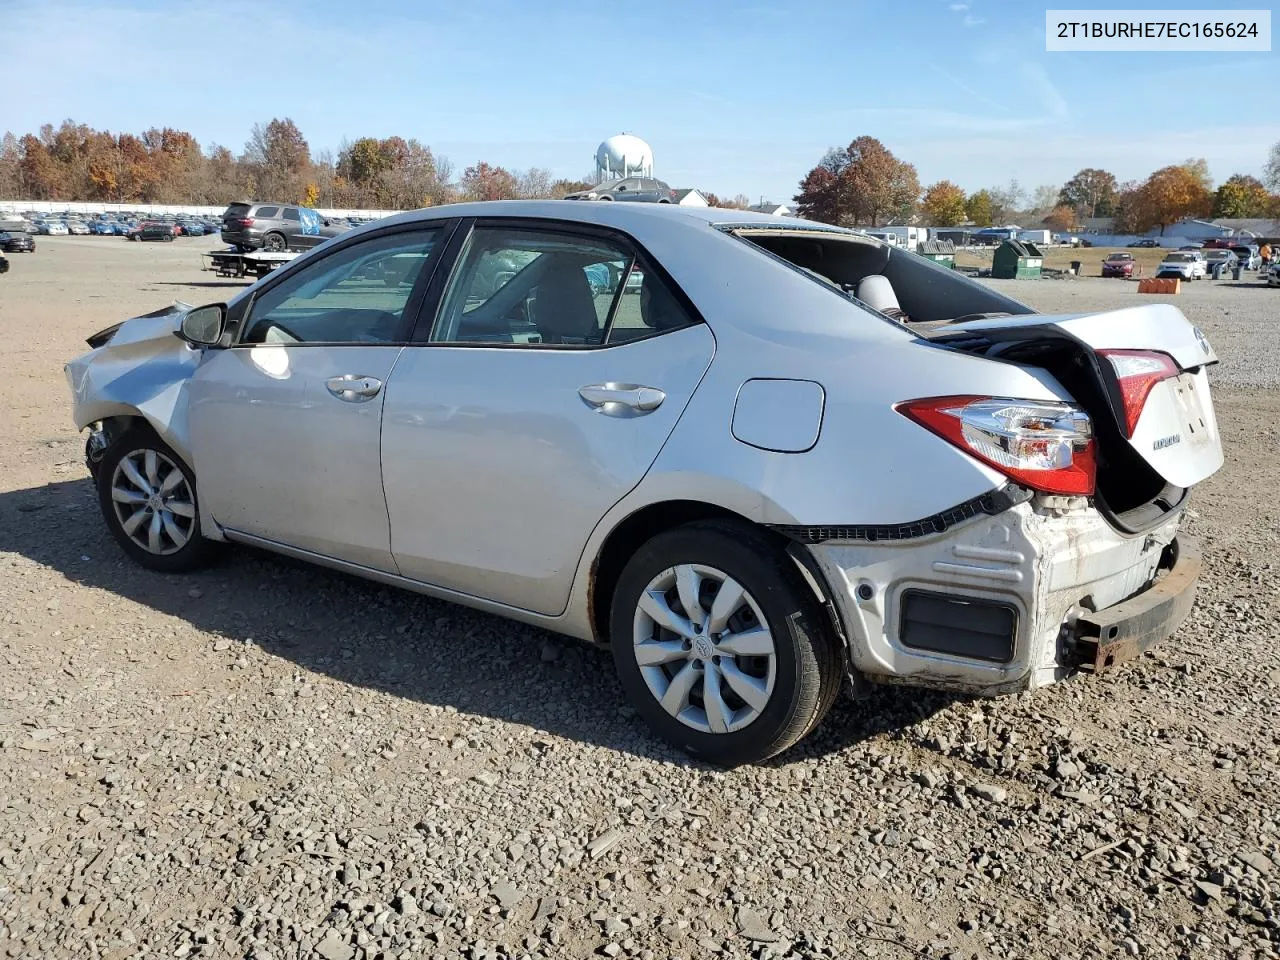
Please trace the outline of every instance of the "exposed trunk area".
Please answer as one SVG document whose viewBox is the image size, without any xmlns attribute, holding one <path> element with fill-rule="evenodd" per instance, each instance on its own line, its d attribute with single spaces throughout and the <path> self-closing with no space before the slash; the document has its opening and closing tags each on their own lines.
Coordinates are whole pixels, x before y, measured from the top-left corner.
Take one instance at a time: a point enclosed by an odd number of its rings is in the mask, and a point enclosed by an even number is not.
<svg viewBox="0 0 1280 960">
<path fill-rule="evenodd" d="M 1134 532 L 1155 525 L 1170 511 L 1179 507 L 1186 498 L 1187 490 L 1169 483 L 1138 453 L 1119 428 L 1124 413 L 1115 411 L 1096 353 L 1071 339 L 1055 337 L 1025 341 L 999 342 L 977 333 L 960 339 L 939 338 L 950 347 L 1002 360 L 1040 367 L 1053 375 L 1091 417 L 1097 448 L 1097 487 L 1095 502 L 1101 512 L 1119 529 Z"/>
</svg>

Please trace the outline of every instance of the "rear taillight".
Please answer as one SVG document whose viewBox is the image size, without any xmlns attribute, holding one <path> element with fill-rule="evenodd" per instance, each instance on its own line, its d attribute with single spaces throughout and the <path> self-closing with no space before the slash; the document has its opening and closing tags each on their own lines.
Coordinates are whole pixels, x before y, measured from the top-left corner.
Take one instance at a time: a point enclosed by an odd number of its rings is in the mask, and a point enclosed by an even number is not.
<svg viewBox="0 0 1280 960">
<path fill-rule="evenodd" d="M 896 410 L 1012 479 L 1041 492 L 1066 495 L 1091 495 L 1095 490 L 1096 461 L 1092 427 L 1087 413 L 1067 403 L 972 396 L 946 396 L 898 403 Z"/>
<path fill-rule="evenodd" d="M 245 227 L 252 226 L 254 222 L 254 218 L 241 218 L 235 221 L 238 225 Z"/>
<path fill-rule="evenodd" d="M 1150 393 L 1158 382 L 1179 376 L 1180 371 L 1173 359 L 1166 354 L 1150 351 L 1102 350 L 1098 353 L 1109 360 L 1118 378 L 1125 415 L 1125 430 L 1127 438 L 1132 436 Z"/>
</svg>

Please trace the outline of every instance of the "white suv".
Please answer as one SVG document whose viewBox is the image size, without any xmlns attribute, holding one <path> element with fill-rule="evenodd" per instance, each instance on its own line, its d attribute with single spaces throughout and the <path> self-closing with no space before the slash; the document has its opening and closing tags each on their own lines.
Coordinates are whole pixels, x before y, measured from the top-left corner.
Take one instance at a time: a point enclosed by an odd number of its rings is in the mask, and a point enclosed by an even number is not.
<svg viewBox="0 0 1280 960">
<path fill-rule="evenodd" d="M 1200 252 L 1190 251 L 1175 251 L 1166 255 L 1157 270 L 1156 277 L 1175 277 L 1189 281 L 1196 279 L 1203 279 L 1206 275 L 1206 264 L 1204 256 Z"/>
</svg>

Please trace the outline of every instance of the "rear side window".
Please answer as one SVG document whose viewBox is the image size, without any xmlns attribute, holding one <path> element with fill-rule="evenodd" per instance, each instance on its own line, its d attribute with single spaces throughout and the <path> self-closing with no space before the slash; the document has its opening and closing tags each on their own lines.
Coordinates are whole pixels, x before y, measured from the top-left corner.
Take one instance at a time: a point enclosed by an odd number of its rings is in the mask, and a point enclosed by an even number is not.
<svg viewBox="0 0 1280 960">
<path fill-rule="evenodd" d="M 299 222 L 301 218 L 299 212 L 296 208 L 285 208 L 283 212 L 283 220 L 290 221 Z"/>
<path fill-rule="evenodd" d="M 279 213 L 279 208 L 274 206 L 264 206 L 257 209 L 255 216 L 260 218 L 267 219 L 276 218 Z"/>
</svg>

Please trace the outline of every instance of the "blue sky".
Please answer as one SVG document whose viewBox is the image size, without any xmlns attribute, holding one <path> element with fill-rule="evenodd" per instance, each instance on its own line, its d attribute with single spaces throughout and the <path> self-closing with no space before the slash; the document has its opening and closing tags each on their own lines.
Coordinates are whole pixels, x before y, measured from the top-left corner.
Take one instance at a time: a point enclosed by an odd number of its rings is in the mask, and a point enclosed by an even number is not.
<svg viewBox="0 0 1280 960">
<path fill-rule="evenodd" d="M 416 137 L 461 168 L 480 159 L 514 168 L 540 166 L 572 178 L 590 171 L 597 142 L 624 129 L 647 139 L 655 152 L 655 173 L 675 185 L 785 201 L 827 148 L 869 134 L 917 166 L 923 184 L 950 177 L 969 191 L 1018 179 L 1025 187 L 1061 182 L 1083 166 L 1101 166 L 1128 180 L 1191 156 L 1204 156 L 1217 182 L 1236 172 L 1259 174 L 1270 145 L 1280 140 L 1276 53 L 1046 53 L 1043 5 L 1011 0 L 901 0 L 882 2 L 671 0 L 618 4 L 539 0 L 315 0 L 286 3 L 227 0 L 0 0 L 7 70 L 0 91 L 0 128 L 23 132 L 69 117 L 114 132 L 169 125 L 240 152 L 254 122 L 290 115 L 317 152 L 363 135 Z M 1129 0 L 1128 8 L 1204 8 L 1209 3 Z"/>
</svg>

